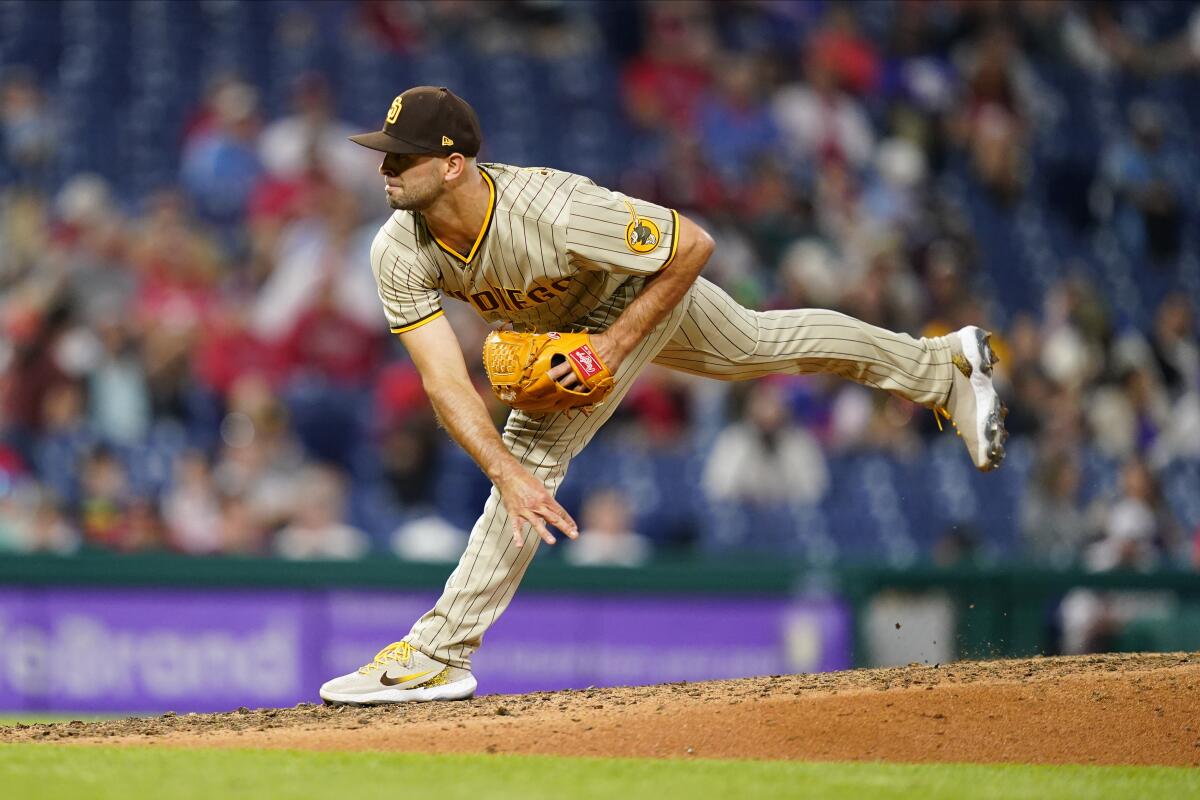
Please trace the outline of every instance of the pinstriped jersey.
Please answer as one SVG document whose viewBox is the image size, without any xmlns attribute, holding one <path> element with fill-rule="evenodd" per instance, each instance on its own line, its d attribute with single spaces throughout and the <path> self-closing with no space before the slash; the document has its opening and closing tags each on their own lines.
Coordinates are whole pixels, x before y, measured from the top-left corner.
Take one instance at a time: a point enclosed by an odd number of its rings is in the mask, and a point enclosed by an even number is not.
<svg viewBox="0 0 1200 800">
<path fill-rule="evenodd" d="M 460 254 L 433 235 L 420 212 L 396 211 L 375 236 L 371 251 L 372 266 L 391 332 L 402 334 L 441 316 L 443 298 L 451 297 L 471 305 L 487 322 L 510 321 L 517 330 L 545 331 L 581 328 L 598 331 L 609 325 L 643 286 L 645 279 L 670 263 L 676 251 L 677 212 L 598 187 L 587 177 L 545 168 L 523 168 L 491 163 L 477 166 L 491 194 L 486 218 L 472 249 Z"/>
</svg>

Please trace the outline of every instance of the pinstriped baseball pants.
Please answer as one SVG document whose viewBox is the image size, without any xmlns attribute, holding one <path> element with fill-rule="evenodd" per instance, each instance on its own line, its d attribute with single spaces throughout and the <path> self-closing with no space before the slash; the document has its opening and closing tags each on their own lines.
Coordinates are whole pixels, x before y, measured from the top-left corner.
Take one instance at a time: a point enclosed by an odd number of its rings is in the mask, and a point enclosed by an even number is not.
<svg viewBox="0 0 1200 800">
<path fill-rule="evenodd" d="M 666 367 L 722 380 L 743 380 L 775 373 L 803 374 L 829 373 L 890 392 L 925 406 L 945 402 L 953 381 L 949 344 L 939 339 L 920 339 L 882 329 L 833 311 L 810 309 L 758 312 L 743 308 L 713 283 L 701 278 L 672 312 L 633 351 L 620 368 L 611 398 L 590 416 L 558 414 L 535 418 L 518 411 L 511 413 L 502 436 L 507 447 L 553 493 L 559 488 L 569 463 L 611 415 L 639 373 L 650 361 Z M 418 620 L 405 640 L 432 658 L 466 669 L 486 630 L 508 606 L 541 540 L 534 533 L 527 536 L 523 548 L 512 543 L 508 517 L 497 490 L 493 488 L 464 552 L 435 607 Z"/>
</svg>

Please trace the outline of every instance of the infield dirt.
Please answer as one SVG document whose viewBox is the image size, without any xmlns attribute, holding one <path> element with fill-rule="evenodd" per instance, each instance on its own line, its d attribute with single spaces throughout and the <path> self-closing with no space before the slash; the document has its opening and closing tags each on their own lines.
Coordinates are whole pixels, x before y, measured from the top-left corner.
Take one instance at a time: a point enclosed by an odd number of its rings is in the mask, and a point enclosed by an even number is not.
<svg viewBox="0 0 1200 800">
<path fill-rule="evenodd" d="M 950 664 L 638 687 L 486 696 L 463 702 L 367 708 L 329 707 L 304 704 L 289 709 L 245 709 L 223 714 L 184 714 L 91 723 L 77 722 L 0 728 L 0 742 L 31 741 L 195 747 L 284 748 L 320 750 L 525 753 L 623 757 L 685 757 L 829 760 L 1200 765 L 1200 653 L 1090 656 Z"/>
</svg>

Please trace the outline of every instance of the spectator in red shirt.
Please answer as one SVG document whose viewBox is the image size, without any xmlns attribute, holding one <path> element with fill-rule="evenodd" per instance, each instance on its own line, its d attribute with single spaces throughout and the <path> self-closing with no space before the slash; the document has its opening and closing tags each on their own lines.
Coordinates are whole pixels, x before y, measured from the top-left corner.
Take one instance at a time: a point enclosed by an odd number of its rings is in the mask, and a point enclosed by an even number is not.
<svg viewBox="0 0 1200 800">
<path fill-rule="evenodd" d="M 829 68 L 842 88 L 857 95 L 869 94 L 878 87 L 881 67 L 881 59 L 875 45 L 860 34 L 854 14 L 846 5 L 839 4 L 831 7 L 821 28 L 815 32 L 808 45 L 809 58 L 818 59 Z"/>
<path fill-rule="evenodd" d="M 298 318 L 282 345 L 282 365 L 287 375 L 312 374 L 343 384 L 361 385 L 367 382 L 377 369 L 383 349 L 384 340 L 378 330 L 365 327 L 357 320 L 342 312 L 335 301 L 333 291 L 328 289 L 317 292 L 315 304 Z"/>
<path fill-rule="evenodd" d="M 276 348 L 261 340 L 250 327 L 249 308 L 237 298 L 229 298 L 224 306 L 213 316 L 204 336 L 200 338 L 194 359 L 194 374 L 205 387 L 223 397 L 227 396 L 240 379 L 246 375 L 266 379 L 269 384 L 277 383 L 282 372 L 280 355 Z"/>
<path fill-rule="evenodd" d="M 14 434 L 21 437 L 40 432 L 43 427 L 44 398 L 57 386 L 67 381 L 67 377 L 57 360 L 55 350 L 61 337 L 63 320 L 61 314 L 53 314 L 48 318 L 37 306 L 12 303 L 3 322 L 4 335 L 8 340 L 11 356 L 6 369 L 0 376 L 0 394 L 3 398 L 3 417 L 14 429 Z"/>
<path fill-rule="evenodd" d="M 622 87 L 626 111 L 636 126 L 651 130 L 673 129 L 682 131 L 693 129 L 697 111 L 711 83 L 709 67 L 715 46 L 715 37 L 709 17 L 703 9 L 692 4 L 670 3 L 651 6 L 645 27 L 648 31 L 644 54 L 630 61 L 622 75 Z"/>
</svg>

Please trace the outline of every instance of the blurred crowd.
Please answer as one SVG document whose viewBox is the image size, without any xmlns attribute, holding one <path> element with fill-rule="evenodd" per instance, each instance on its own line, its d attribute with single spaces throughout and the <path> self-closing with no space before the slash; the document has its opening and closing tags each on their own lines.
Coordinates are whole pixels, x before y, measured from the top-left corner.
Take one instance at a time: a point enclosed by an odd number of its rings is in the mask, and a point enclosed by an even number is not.
<svg viewBox="0 0 1200 800">
<path fill-rule="evenodd" d="M 1121 317 L 1103 288 L 1071 267 L 1022 309 L 1001 305 L 987 290 L 980 242 L 971 218 L 944 187 L 959 176 L 1005 219 L 1021 214 L 1038 164 L 1033 143 L 1046 118 L 1038 71 L 1047 64 L 1093 81 L 1187 79 L 1200 69 L 1200 12 L 1169 32 L 1149 30 L 1129 4 L 1036 2 L 740 3 L 598 3 L 355 4 L 345 23 L 366 34 L 362 47 L 420 55 L 437 49 L 439 37 L 471 29 L 469 48 L 598 49 L 614 67 L 624 138 L 621 158 L 593 177 L 629 194 L 677 208 L 703 223 L 719 244 L 706 274 L 751 307 L 833 307 L 887 328 L 936 336 L 970 323 L 995 329 L 1012 439 L 1029 443 L 1033 465 L 1005 524 L 1021 534 L 1015 557 L 1059 567 L 1102 569 L 1200 564 L 1200 519 L 1167 502 L 1161 483 L 1165 471 L 1200 461 L 1200 354 L 1195 317 L 1198 299 L 1174 275 L 1197 230 L 1197 196 L 1172 168 L 1172 149 L 1196 144 L 1169 136 L 1163 109 L 1149 98 L 1123 109 L 1099 168 L 1078 191 L 1095 200 L 1087 227 L 1110 230 L 1140 268 L 1167 279 L 1147 325 Z M 359 126 L 338 117 L 329 79 L 313 71 L 292 82 L 287 113 L 269 119 L 258 88 L 238 74 L 215 74 L 180 129 L 176 181 L 133 197 L 96 175 L 59 173 L 63 108 L 56 105 L 54 77 L 5 63 L 0 78 L 0 124 L 6 180 L 0 222 L 0 549 L 70 553 L 85 548 L 344 558 L 385 551 L 420 560 L 457 558 L 481 490 L 445 445 L 411 363 L 386 331 L 366 253 L 386 210 L 373 155 L 344 139 Z M 848 454 L 871 453 L 911 466 L 938 433 L 931 416 L 901 401 L 832 379 L 791 376 L 730 387 L 651 368 L 602 435 L 624 444 L 605 452 L 696 452 L 698 490 L 713 507 L 818 508 L 831 490 L 831 463 Z M 626 465 L 614 462 L 572 502 L 586 534 L 564 556 L 578 563 L 643 564 L 663 537 L 639 526 L 637 487 L 617 480 Z M 476 353 L 485 329 L 468 308 L 446 301 L 465 353 Z M 969 558 L 973 544 L 956 533 L 926 555 Z M 671 535 L 669 545 L 706 549 L 703 525 Z M 1112 480 L 1085 492 L 1085 478 L 1096 463 L 1109 464 Z M 373 125 L 391 95 L 362 112 Z M 451 88 L 474 102 L 471 83 Z"/>
</svg>

